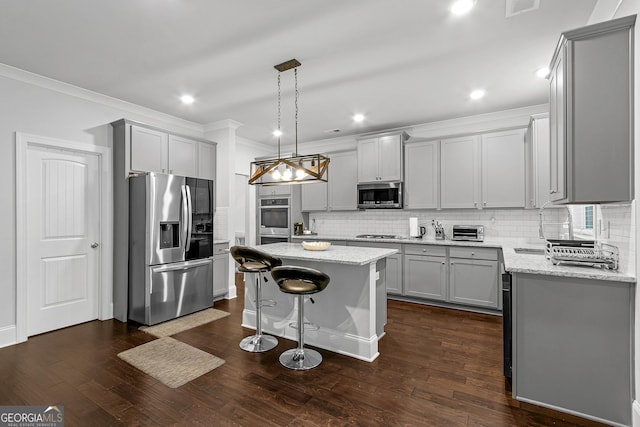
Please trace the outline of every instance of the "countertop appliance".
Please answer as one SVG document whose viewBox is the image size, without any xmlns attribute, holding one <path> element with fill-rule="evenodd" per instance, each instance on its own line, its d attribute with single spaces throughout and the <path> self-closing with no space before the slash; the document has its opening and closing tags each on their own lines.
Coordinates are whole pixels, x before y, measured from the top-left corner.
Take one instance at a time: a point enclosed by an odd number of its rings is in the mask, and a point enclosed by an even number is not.
<svg viewBox="0 0 640 427">
<path fill-rule="evenodd" d="M 130 219 L 129 236 L 129 295 L 128 318 L 141 324 L 152 325 L 213 306 L 213 236 L 214 182 L 209 180 L 153 173 L 149 173 L 129 178 Z"/>
<path fill-rule="evenodd" d="M 358 209 L 401 209 L 403 203 L 402 182 L 379 182 L 381 183 L 357 184 L 358 204 Z"/>
<path fill-rule="evenodd" d="M 484 241 L 484 226 L 480 225 L 453 225 L 452 230 L 452 235 L 451 239 L 461 241 Z"/>
<path fill-rule="evenodd" d="M 273 196 L 275 197 L 260 198 L 258 201 L 259 206 L 258 219 L 258 236 L 259 240 L 258 244 L 263 244 L 283 242 L 288 242 L 290 234 L 291 213 L 290 204 L 290 198 L 285 196 Z"/>
</svg>

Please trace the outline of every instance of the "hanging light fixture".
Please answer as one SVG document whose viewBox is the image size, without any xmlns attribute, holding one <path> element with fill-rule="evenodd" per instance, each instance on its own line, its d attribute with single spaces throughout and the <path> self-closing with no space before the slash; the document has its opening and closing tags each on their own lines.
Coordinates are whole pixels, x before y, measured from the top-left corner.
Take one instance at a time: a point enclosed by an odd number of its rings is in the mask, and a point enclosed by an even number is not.
<svg viewBox="0 0 640 427">
<path fill-rule="evenodd" d="M 249 184 L 254 185 L 280 185 L 297 184 L 322 181 L 327 182 L 329 158 L 320 154 L 298 155 L 298 97 L 297 68 L 302 64 L 295 59 L 273 66 L 278 72 L 278 127 L 274 133 L 278 140 L 278 148 L 277 159 L 258 160 L 251 162 Z M 290 69 L 294 69 L 295 95 L 295 151 L 291 157 L 281 157 L 280 149 L 281 137 L 281 73 Z"/>
</svg>

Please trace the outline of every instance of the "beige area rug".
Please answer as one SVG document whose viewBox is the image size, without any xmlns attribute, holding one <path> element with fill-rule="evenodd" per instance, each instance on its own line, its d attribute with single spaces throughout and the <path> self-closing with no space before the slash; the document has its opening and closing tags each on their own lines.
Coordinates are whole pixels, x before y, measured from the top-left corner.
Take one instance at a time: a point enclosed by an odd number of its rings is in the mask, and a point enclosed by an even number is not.
<svg viewBox="0 0 640 427">
<path fill-rule="evenodd" d="M 136 347 L 118 354 L 120 358 L 171 388 L 177 388 L 194 379 L 209 372 L 225 363 L 224 360 L 189 345 L 176 340 L 170 337 L 164 337 Z"/>
<path fill-rule="evenodd" d="M 230 313 L 212 308 L 210 308 L 199 312 L 153 326 L 143 326 L 138 329 L 160 338 L 170 336 L 189 329 L 217 320 L 230 315 Z"/>
</svg>

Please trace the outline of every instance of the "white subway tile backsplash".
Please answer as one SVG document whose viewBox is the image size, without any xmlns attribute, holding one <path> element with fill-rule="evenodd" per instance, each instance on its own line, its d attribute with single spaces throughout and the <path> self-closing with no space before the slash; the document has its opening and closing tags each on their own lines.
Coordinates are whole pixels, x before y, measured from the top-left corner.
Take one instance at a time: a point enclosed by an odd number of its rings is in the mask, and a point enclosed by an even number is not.
<svg viewBox="0 0 640 427">
<path fill-rule="evenodd" d="M 371 210 L 348 212 L 318 212 L 310 213 L 310 220 L 315 219 L 317 232 L 325 235 L 350 237 L 360 234 L 388 234 L 409 236 L 409 217 L 417 217 L 419 225 L 426 227 L 428 237 L 434 237 L 434 231 L 431 225 L 432 220 L 440 221 L 444 227 L 447 236 L 451 236 L 451 227 L 458 224 L 475 225 L 484 225 L 486 237 L 497 238 L 501 237 L 520 238 L 543 242 L 539 238 L 539 209 L 506 209 L 466 210 L 457 210 L 426 211 L 396 210 Z M 597 205 L 595 211 L 597 240 L 617 246 L 620 250 L 620 271 L 635 276 L 635 241 L 634 204 L 621 204 Z M 566 223 L 566 209 L 544 209 L 545 234 L 561 234 L 567 231 L 561 224 Z M 559 236 L 546 236 L 551 238 Z"/>
</svg>

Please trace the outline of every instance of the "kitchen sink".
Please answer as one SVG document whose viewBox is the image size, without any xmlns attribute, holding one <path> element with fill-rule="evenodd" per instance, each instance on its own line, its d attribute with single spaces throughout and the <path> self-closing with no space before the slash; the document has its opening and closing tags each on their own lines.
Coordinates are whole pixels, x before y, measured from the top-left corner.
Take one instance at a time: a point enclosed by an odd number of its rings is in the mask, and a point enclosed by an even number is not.
<svg viewBox="0 0 640 427">
<path fill-rule="evenodd" d="M 514 250 L 516 254 L 523 254 L 538 255 L 542 255 L 546 254 L 544 249 L 536 248 L 515 248 Z"/>
</svg>

